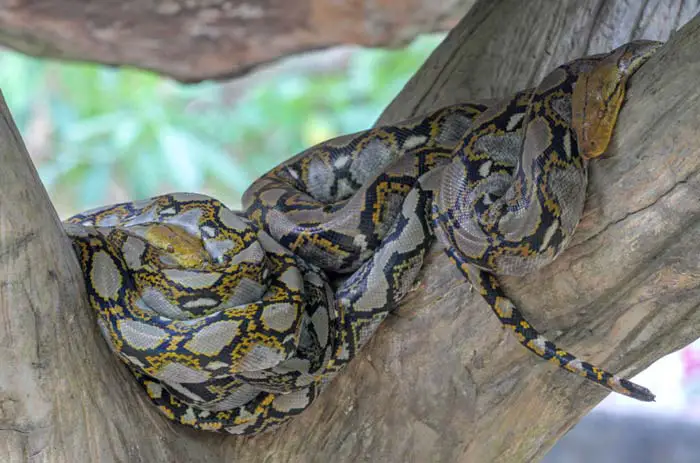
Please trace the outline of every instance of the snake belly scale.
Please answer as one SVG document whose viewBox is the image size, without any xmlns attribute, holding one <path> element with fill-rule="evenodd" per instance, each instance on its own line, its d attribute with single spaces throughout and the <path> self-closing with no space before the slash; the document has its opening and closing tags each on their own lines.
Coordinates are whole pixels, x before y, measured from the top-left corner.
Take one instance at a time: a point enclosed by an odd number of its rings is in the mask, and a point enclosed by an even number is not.
<svg viewBox="0 0 700 463">
<path fill-rule="evenodd" d="M 96 310 L 99 328 L 114 352 L 128 367 L 156 406 L 170 419 L 198 429 L 248 435 L 273 429 L 306 409 L 329 381 L 352 359 L 411 288 L 434 238 L 438 239 L 457 268 L 469 280 L 503 324 L 533 353 L 615 392 L 648 401 L 654 397 L 647 389 L 576 358 L 543 337 L 528 323 L 498 283 L 497 275 L 520 275 L 533 272 L 555 259 L 567 246 L 581 216 L 586 194 L 588 160 L 605 151 L 623 100 L 627 78 L 660 46 L 658 42 L 636 41 L 605 54 L 582 58 L 556 68 L 537 86 L 501 100 L 453 105 L 422 117 L 333 139 L 304 151 L 265 174 L 243 195 L 243 211 L 232 211 L 214 198 L 190 193 L 179 193 L 98 208 L 71 217 L 64 222 L 84 272 L 89 303 Z"/>
</svg>

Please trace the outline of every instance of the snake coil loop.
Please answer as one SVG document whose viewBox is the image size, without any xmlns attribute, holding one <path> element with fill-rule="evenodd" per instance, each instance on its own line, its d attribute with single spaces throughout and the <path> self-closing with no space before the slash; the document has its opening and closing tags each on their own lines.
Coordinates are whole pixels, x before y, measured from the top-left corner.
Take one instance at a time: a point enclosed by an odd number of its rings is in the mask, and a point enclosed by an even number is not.
<svg viewBox="0 0 700 463">
<path fill-rule="evenodd" d="M 200 429 L 246 435 L 272 429 L 303 411 L 343 366 L 349 363 L 412 286 L 435 235 L 444 246 L 449 257 L 521 343 L 537 355 L 609 389 L 642 400 L 654 400 L 648 390 L 580 360 L 543 338 L 525 319 L 501 288 L 495 275 L 530 273 L 551 262 L 565 249 L 581 217 L 585 199 L 588 160 L 605 151 L 622 104 L 626 81 L 661 44 L 638 40 L 608 53 L 579 59 L 552 70 L 538 86 L 502 100 L 452 105 L 420 118 L 333 139 L 306 150 L 265 174 L 243 195 L 244 212 L 233 212 L 212 197 L 180 193 L 99 208 L 73 216 L 64 222 L 84 272 L 88 296 L 104 337 L 167 418 Z"/>
</svg>

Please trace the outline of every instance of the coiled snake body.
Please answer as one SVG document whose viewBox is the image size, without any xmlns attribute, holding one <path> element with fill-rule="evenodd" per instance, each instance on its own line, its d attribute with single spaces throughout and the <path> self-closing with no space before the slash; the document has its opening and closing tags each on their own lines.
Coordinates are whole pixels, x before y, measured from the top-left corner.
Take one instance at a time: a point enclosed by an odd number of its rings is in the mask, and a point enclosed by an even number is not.
<svg viewBox="0 0 700 463">
<path fill-rule="evenodd" d="M 612 390 L 643 400 L 654 400 L 650 391 L 575 358 L 542 337 L 528 324 L 498 284 L 497 274 L 525 274 L 549 263 L 565 248 L 582 214 L 587 180 L 587 160 L 604 152 L 621 105 L 627 78 L 657 49 L 659 43 L 642 41 L 629 43 L 609 53 L 580 59 L 554 69 L 538 86 L 501 101 L 448 106 L 425 117 L 338 138 L 310 148 L 265 174 L 243 195 L 244 212 L 233 212 L 216 200 L 202 195 L 180 193 L 104 207 L 73 216 L 64 223 L 84 271 L 88 295 L 105 338 L 165 415 L 175 421 L 200 429 L 249 434 L 271 429 L 304 410 L 332 378 L 353 357 L 412 286 L 435 233 L 450 257 L 520 342 L 540 356 Z"/>
</svg>

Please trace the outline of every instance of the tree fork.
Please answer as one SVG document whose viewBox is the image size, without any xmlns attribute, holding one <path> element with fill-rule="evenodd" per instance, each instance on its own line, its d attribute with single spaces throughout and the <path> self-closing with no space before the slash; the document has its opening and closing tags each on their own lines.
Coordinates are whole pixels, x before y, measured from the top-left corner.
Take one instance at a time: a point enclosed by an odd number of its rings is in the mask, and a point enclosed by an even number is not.
<svg viewBox="0 0 700 463">
<path fill-rule="evenodd" d="M 80 271 L 72 249 L 2 100 L 0 128 L 0 380 L 0 454 L 12 461 L 330 461 L 536 461 L 608 392 L 534 358 L 513 340 L 436 246 L 429 258 L 417 286 L 364 350 L 305 413 L 277 431 L 249 439 L 194 431 L 169 422 L 157 412 L 100 336 L 85 297 Z M 534 325 L 555 341 L 585 359 L 629 376 L 700 336 L 700 195 L 700 89 L 694 84 L 700 69 L 700 16 L 677 32 L 633 78 L 607 157 L 592 163 L 586 213 L 568 250 L 550 266 L 526 278 L 503 278 L 506 288 Z M 676 25 L 699 13 L 679 1 L 667 1 L 652 12 L 619 0 L 561 2 L 479 1 L 385 111 L 380 122 L 391 122 L 455 102 L 502 95 L 531 85 L 555 66 L 578 56 L 609 50 L 633 38 L 666 40 Z"/>
</svg>

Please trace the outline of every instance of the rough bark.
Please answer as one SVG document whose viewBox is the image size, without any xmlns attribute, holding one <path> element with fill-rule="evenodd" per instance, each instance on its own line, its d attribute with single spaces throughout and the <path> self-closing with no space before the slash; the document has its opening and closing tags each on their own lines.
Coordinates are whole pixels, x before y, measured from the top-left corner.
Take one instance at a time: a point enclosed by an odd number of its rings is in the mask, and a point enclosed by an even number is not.
<svg viewBox="0 0 700 463">
<path fill-rule="evenodd" d="M 354 0 L 333 1 L 325 0 L 132 0 L 119 1 L 47 0 L 40 1 L 2 0 L 0 4 L 0 44 L 31 55 L 54 58 L 92 61 L 107 64 L 125 64 L 148 69 L 185 81 L 192 81 L 238 75 L 258 65 L 286 55 L 342 44 L 373 46 L 397 46 L 421 33 L 448 30 L 471 7 L 475 0 L 384 0 L 376 1 Z"/>
<path fill-rule="evenodd" d="M 582 416 L 606 395 L 606 391 L 534 358 L 515 342 L 437 249 L 431 255 L 417 288 L 385 324 L 363 352 L 304 414 L 278 431 L 249 439 L 194 432 L 168 422 L 155 411 L 100 338 L 81 289 L 79 270 L 55 214 L 3 104 L 0 131 L 0 276 L 0 452 L 7 460 L 78 461 L 416 461 L 513 462 L 537 460 Z M 700 16 L 677 33 L 631 80 L 628 101 L 622 112 L 608 157 L 593 163 L 587 210 L 573 244 L 555 263 L 529 278 L 503 280 L 507 288 L 533 323 L 562 346 L 608 369 L 631 375 L 700 335 L 700 190 L 700 88 L 695 84 L 700 67 Z M 557 64 L 580 55 L 605 50 L 636 37 L 666 39 L 670 32 L 700 10 L 682 1 L 630 6 L 626 1 L 569 2 L 503 0 L 480 2 L 459 24 L 387 111 L 383 120 L 393 120 L 424 112 L 432 107 L 469 98 L 499 95 L 528 85 Z"/>
</svg>

